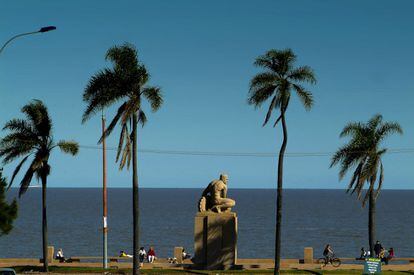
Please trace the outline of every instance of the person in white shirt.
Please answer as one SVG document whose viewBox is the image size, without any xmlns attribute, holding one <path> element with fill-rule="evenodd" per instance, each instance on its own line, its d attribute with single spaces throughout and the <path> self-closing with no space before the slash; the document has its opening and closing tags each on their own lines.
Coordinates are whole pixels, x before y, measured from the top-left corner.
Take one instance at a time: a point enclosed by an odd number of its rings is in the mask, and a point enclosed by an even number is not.
<svg viewBox="0 0 414 275">
<path fill-rule="evenodd" d="M 143 266 L 143 263 L 145 259 L 147 254 L 144 248 L 145 247 L 140 247 L 139 254 L 139 258 L 140 266 Z"/>
<path fill-rule="evenodd" d="M 57 253 L 55 259 L 59 260 L 60 262 L 64 262 L 65 260 L 63 253 L 63 252 L 62 248 L 60 248 Z"/>
<path fill-rule="evenodd" d="M 186 252 L 185 249 L 183 249 L 182 254 L 182 258 L 183 260 L 191 258 L 191 255 Z"/>
</svg>

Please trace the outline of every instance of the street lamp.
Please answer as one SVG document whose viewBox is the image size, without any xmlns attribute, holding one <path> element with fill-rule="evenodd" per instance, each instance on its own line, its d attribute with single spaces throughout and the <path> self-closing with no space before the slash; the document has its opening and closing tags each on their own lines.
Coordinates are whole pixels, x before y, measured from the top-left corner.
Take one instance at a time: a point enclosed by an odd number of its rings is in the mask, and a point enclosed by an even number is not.
<svg viewBox="0 0 414 275">
<path fill-rule="evenodd" d="M 20 34 L 16 35 L 11 38 L 2 46 L 0 50 L 0 54 L 9 43 L 15 39 L 19 37 L 20 37 L 24 36 L 38 33 L 42 33 L 51 31 L 56 30 L 56 27 L 54 26 L 45 26 L 47 27 L 43 27 L 37 31 L 25 33 Z"/>
</svg>

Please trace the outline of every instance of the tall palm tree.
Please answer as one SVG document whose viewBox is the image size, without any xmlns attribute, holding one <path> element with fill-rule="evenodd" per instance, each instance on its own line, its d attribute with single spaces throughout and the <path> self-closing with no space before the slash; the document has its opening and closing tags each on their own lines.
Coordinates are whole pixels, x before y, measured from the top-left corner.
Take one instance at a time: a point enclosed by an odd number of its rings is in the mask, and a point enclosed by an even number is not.
<svg viewBox="0 0 414 275">
<path fill-rule="evenodd" d="M 4 178 L 2 174 L 4 169 L 0 168 L 0 237 L 9 234 L 10 232 L 13 228 L 13 223 L 17 216 L 18 209 L 17 202 L 15 199 L 11 202 L 9 204 L 6 195 L 7 181 L 5 177 Z"/>
<path fill-rule="evenodd" d="M 41 100 L 34 100 L 22 107 L 21 112 L 25 114 L 26 119 L 13 119 L 7 122 L 2 130 L 10 131 L 4 138 L 0 140 L 0 157 L 3 157 L 3 162 L 6 164 L 22 157 L 21 161 L 16 167 L 13 173 L 9 186 L 11 186 L 16 176 L 26 161 L 31 157 L 32 160 L 25 174 L 20 183 L 19 197 L 26 192 L 31 182 L 34 175 L 42 182 L 42 226 L 43 248 L 44 271 L 48 273 L 47 231 L 46 198 L 47 178 L 50 173 L 51 168 L 49 164 L 49 158 L 54 148 L 58 147 L 62 152 L 76 155 L 78 151 L 78 144 L 73 141 L 63 141 L 55 142 L 52 135 L 52 122 L 47 109 Z"/>
<path fill-rule="evenodd" d="M 143 127 L 147 120 L 146 116 L 141 105 L 143 98 L 147 99 L 153 112 L 157 111 L 161 107 L 163 100 L 160 88 L 156 87 L 147 86 L 149 79 L 149 75 L 144 65 L 138 59 L 138 54 L 134 46 L 127 44 L 120 46 L 114 46 L 107 51 L 106 60 L 113 62 L 113 67 L 109 69 L 105 69 L 92 76 L 83 94 L 83 100 L 88 104 L 83 116 L 83 122 L 87 121 L 91 116 L 103 108 L 111 105 L 120 101 L 122 102 L 116 114 L 104 133 L 104 137 L 109 136 L 118 122 L 120 124 L 121 130 L 116 158 L 120 163 L 120 169 L 130 166 L 131 156 L 132 157 L 133 214 L 133 274 L 139 274 L 139 259 L 138 255 L 139 243 L 139 196 L 137 168 L 137 130 L 139 122 Z"/>
<path fill-rule="evenodd" d="M 356 193 L 358 199 L 362 201 L 363 207 L 368 201 L 369 205 L 368 231 L 369 233 L 369 244 L 371 255 L 374 253 L 375 229 L 375 222 L 376 202 L 383 183 L 384 175 L 384 171 L 381 158 L 386 153 L 387 149 L 381 147 L 381 142 L 388 136 L 395 133 L 402 134 L 403 132 L 401 126 L 396 122 L 383 122 L 383 117 L 378 114 L 372 117 L 367 123 L 357 122 L 352 122 L 345 126 L 339 137 L 350 137 L 350 141 L 339 149 L 332 158 L 330 167 L 340 164 L 339 179 L 342 180 L 348 171 L 354 170 L 346 192 Z M 367 184 L 366 190 L 364 190 L 365 184 Z"/>
<path fill-rule="evenodd" d="M 264 69 L 264 71 L 254 76 L 251 81 L 249 94 L 248 103 L 258 108 L 269 99 L 271 100 L 263 125 L 264 126 L 268 123 L 271 117 L 273 110 L 278 109 L 280 113 L 274 124 L 275 127 L 280 120 L 282 122 L 283 138 L 283 142 L 279 153 L 278 164 L 277 193 L 276 227 L 275 246 L 275 265 L 274 274 L 279 274 L 280 270 L 281 232 L 282 208 L 283 174 L 283 161 L 288 137 L 287 132 L 286 119 L 285 115 L 288 107 L 292 91 L 296 93 L 306 110 L 310 110 L 313 104 L 313 95 L 301 85 L 304 83 L 316 84 L 316 79 L 313 70 L 307 66 L 294 67 L 296 56 L 291 49 L 279 50 L 272 49 L 255 59 L 254 65 Z"/>
</svg>

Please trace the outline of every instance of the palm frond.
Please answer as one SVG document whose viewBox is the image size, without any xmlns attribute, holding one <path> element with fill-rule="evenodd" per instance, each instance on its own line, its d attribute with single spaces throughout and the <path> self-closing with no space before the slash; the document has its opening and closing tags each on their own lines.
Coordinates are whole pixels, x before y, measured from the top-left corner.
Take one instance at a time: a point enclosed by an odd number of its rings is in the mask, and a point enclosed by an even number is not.
<svg viewBox="0 0 414 275">
<path fill-rule="evenodd" d="M 133 69 L 134 69 L 139 65 L 138 60 L 138 54 L 136 49 L 132 44 L 128 43 L 124 43 L 123 45 L 119 46 L 114 46 L 110 48 L 107 52 L 106 56 L 106 60 L 112 61 L 116 70 L 127 72 L 132 70 Z"/>
<path fill-rule="evenodd" d="M 251 90 L 255 90 L 255 89 L 267 86 L 271 86 L 272 85 L 276 86 L 278 82 L 279 78 L 276 73 L 270 72 L 261 72 L 263 73 L 259 73 L 253 77 L 250 83 L 250 88 Z"/>
<path fill-rule="evenodd" d="M 73 156 L 77 154 L 79 150 L 79 145 L 77 142 L 73 141 L 67 141 L 61 140 L 56 144 L 62 152 L 67 153 L 73 155 Z"/>
<path fill-rule="evenodd" d="M 125 102 L 118 108 L 117 113 L 114 117 L 111 122 L 105 130 L 98 142 L 99 144 L 102 143 L 104 137 L 108 137 L 112 132 L 118 122 L 120 118 L 124 113 L 126 108 L 127 103 Z"/>
<path fill-rule="evenodd" d="M 364 163 L 362 160 L 358 165 L 355 171 L 354 172 L 347 189 L 347 194 L 351 189 L 355 190 L 355 187 L 357 187 L 359 182 L 358 179 L 360 178 L 362 169 L 364 164 Z"/>
<path fill-rule="evenodd" d="M 8 186 L 8 190 L 11 187 L 14 180 L 16 176 L 20 170 L 22 166 L 26 161 L 30 155 L 28 155 L 21 160 L 21 161 L 16 167 L 14 171 L 10 182 Z"/>
<path fill-rule="evenodd" d="M 380 169 L 379 176 L 378 185 L 377 189 L 375 193 L 375 199 L 378 198 L 380 192 L 382 188 L 384 177 L 384 170 L 383 165 L 381 160 L 380 162 Z"/>
<path fill-rule="evenodd" d="M 157 111 L 161 106 L 163 103 L 163 99 L 161 91 L 162 90 L 158 87 L 146 87 L 142 90 L 142 94 L 146 97 L 150 104 L 153 112 Z"/>
<path fill-rule="evenodd" d="M 18 132 L 14 132 L 7 135 L 2 139 L 0 141 L 0 150 L 9 148 L 14 147 L 19 151 L 24 151 L 24 153 L 27 147 L 29 150 L 42 142 L 37 136 L 28 135 L 25 133 Z"/>
<path fill-rule="evenodd" d="M 125 124 L 129 121 L 131 121 L 134 114 L 139 110 L 140 110 L 140 97 L 137 95 L 128 100 L 126 103 L 125 109 L 123 112 L 121 119 L 121 124 Z M 129 127 L 132 128 L 132 127 L 133 126 Z"/>
<path fill-rule="evenodd" d="M 19 195 L 19 198 L 26 192 L 29 186 L 35 172 L 35 168 L 36 164 L 35 162 L 38 160 L 34 159 L 29 167 L 20 183 Z"/>
<path fill-rule="evenodd" d="M 376 114 L 368 121 L 367 126 L 367 127 L 371 129 L 375 129 L 382 123 L 383 119 L 383 118 L 381 114 Z"/>
<path fill-rule="evenodd" d="M 250 95 L 248 101 L 249 105 L 253 105 L 257 108 L 261 106 L 265 101 L 271 97 L 274 92 L 276 88 L 276 86 L 271 85 L 269 86 L 268 86 L 257 89 L 250 90 Z"/>
<path fill-rule="evenodd" d="M 37 135 L 45 137 L 49 136 L 51 131 L 52 125 L 51 120 L 48 113 L 47 107 L 39 100 L 35 99 L 22 107 L 21 111 L 25 114 L 32 127 Z"/>
<path fill-rule="evenodd" d="M 383 140 L 386 137 L 393 134 L 398 134 L 402 135 L 404 133 L 400 124 L 396 122 L 388 122 L 383 124 L 382 124 L 376 132 L 377 135 L 379 140 Z"/>
<path fill-rule="evenodd" d="M 139 110 L 138 117 L 138 124 L 139 122 L 142 126 L 143 128 L 145 124 L 146 124 L 147 120 L 145 113 L 141 110 Z"/>
<path fill-rule="evenodd" d="M 295 81 L 302 82 L 306 82 L 312 84 L 316 84 L 317 80 L 316 79 L 315 74 L 311 67 L 307 66 L 302 66 L 300 67 L 295 68 L 289 73 L 288 78 L 289 78 Z"/>
<path fill-rule="evenodd" d="M 265 118 L 264 122 L 262 126 L 263 128 L 266 125 L 270 118 L 273 110 L 276 108 L 277 100 L 278 97 L 276 96 L 274 96 L 272 100 Z"/>
<path fill-rule="evenodd" d="M 88 103 L 82 118 L 82 123 L 84 123 L 93 115 L 105 107 L 109 106 L 121 98 L 125 96 L 126 91 L 123 91 L 120 86 L 121 86 L 120 81 L 116 74 L 112 70 L 106 69 L 99 72 L 95 75 L 91 77 L 84 91 L 83 96 L 83 101 Z"/>
<path fill-rule="evenodd" d="M 305 109 L 309 111 L 312 108 L 313 104 L 313 97 L 312 93 L 306 90 L 305 89 L 305 88 L 298 84 L 294 84 L 292 85 L 298 96 L 305 108 Z"/>
<path fill-rule="evenodd" d="M 127 124 L 122 124 L 121 134 L 120 135 L 118 147 L 116 157 L 116 162 L 118 162 L 120 154 L 121 154 L 125 137 L 127 135 L 129 135 L 128 131 Z"/>
<path fill-rule="evenodd" d="M 340 137 L 352 136 L 356 136 L 361 135 L 361 134 L 364 130 L 364 126 L 359 122 L 350 122 L 352 123 L 348 123 L 343 129 L 340 134 Z"/>
<path fill-rule="evenodd" d="M 120 163 L 119 169 L 122 170 L 125 166 L 128 163 L 126 162 L 130 163 L 131 155 L 131 146 L 132 146 L 130 137 L 129 135 L 125 135 L 125 140 L 126 142 L 123 150 L 122 157 Z M 129 165 L 127 165 L 128 170 L 129 169 Z"/>
<path fill-rule="evenodd" d="M 34 129 L 33 129 L 31 124 L 22 119 L 11 119 L 11 120 L 7 122 L 3 128 L 3 130 L 8 130 L 10 131 L 24 133 L 28 135 L 35 136 Z"/>
<path fill-rule="evenodd" d="M 21 157 L 31 153 L 34 149 L 34 147 L 27 144 L 15 144 L 8 146 L 3 146 L 0 142 L 0 157 L 3 157 L 3 163 L 6 164 L 11 162 Z"/>
</svg>

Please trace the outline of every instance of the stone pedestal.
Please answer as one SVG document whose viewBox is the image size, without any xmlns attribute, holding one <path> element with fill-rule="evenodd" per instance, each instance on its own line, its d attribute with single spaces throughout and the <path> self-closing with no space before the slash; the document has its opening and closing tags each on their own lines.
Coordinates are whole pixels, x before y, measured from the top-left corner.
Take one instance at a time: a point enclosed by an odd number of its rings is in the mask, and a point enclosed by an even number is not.
<svg viewBox="0 0 414 275">
<path fill-rule="evenodd" d="M 48 263 L 52 263 L 54 258 L 54 246 L 49 246 L 47 247 L 48 255 L 48 260 L 47 258 Z"/>
<path fill-rule="evenodd" d="M 313 262 L 313 248 L 311 247 L 305 247 L 304 250 L 304 263 L 307 264 L 312 264 Z"/>
<path fill-rule="evenodd" d="M 195 242 L 194 249 L 195 253 L 194 260 L 195 264 L 201 268 L 210 270 L 225 269 L 229 269 L 235 265 L 237 260 L 237 217 L 236 213 L 217 213 L 206 211 L 208 212 L 199 212 L 195 217 L 195 229 L 194 233 L 195 237 Z"/>
<path fill-rule="evenodd" d="M 174 258 L 178 259 L 177 260 L 177 263 L 181 264 L 182 262 L 183 264 L 183 247 L 174 247 Z"/>
</svg>

